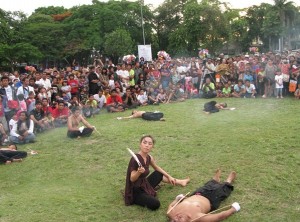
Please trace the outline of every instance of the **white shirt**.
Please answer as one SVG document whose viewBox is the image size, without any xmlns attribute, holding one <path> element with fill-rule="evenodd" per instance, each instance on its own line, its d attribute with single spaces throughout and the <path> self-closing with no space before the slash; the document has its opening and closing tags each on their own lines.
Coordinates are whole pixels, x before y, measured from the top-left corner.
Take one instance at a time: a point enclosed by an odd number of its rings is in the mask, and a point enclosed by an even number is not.
<svg viewBox="0 0 300 222">
<path fill-rule="evenodd" d="M 17 122 L 15 122 L 10 133 L 11 136 L 19 137 L 20 136 L 17 132 Z M 30 125 L 28 131 L 28 133 L 33 133 L 34 125 L 34 124 L 33 120 L 30 120 Z"/>
<path fill-rule="evenodd" d="M 281 74 L 282 75 L 277 75 L 275 76 L 276 88 L 283 88 L 283 75 Z"/>
<path fill-rule="evenodd" d="M 41 85 L 45 88 L 47 89 L 45 90 L 49 90 L 51 87 L 51 83 L 49 79 L 43 80 L 45 79 L 41 79 L 37 82 L 35 83 Z"/>
<path fill-rule="evenodd" d="M 95 93 L 94 98 L 98 103 L 98 107 L 101 109 L 104 105 L 105 103 L 106 105 L 106 98 L 103 94 L 100 98 L 99 95 L 100 94 L 96 94 Z"/>
<path fill-rule="evenodd" d="M 138 94 L 137 99 L 140 103 L 144 103 L 148 101 L 148 98 L 146 94 L 142 94 L 144 95 L 139 95 Z"/>
<path fill-rule="evenodd" d="M 27 99 L 29 95 L 29 91 L 30 92 L 32 91 L 34 94 L 35 96 L 34 88 L 30 86 L 24 87 L 25 86 L 20 86 L 22 87 L 19 87 L 17 91 L 17 95 L 23 94 L 25 99 Z"/>
</svg>

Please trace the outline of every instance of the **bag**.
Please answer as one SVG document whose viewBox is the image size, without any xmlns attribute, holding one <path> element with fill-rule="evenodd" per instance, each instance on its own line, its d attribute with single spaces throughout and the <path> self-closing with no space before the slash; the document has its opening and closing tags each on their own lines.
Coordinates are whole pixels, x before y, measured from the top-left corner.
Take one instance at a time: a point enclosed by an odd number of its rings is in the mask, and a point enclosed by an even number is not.
<svg viewBox="0 0 300 222">
<path fill-rule="evenodd" d="M 285 82 L 289 82 L 289 78 L 290 78 L 289 74 L 282 74 L 283 76 L 283 81 Z"/>
<path fill-rule="evenodd" d="M 17 100 L 8 100 L 7 104 L 9 109 L 18 109 L 19 108 L 19 104 Z"/>
<path fill-rule="evenodd" d="M 289 87 L 289 92 L 295 92 L 296 90 L 297 85 L 297 81 L 293 80 L 290 80 Z"/>
</svg>

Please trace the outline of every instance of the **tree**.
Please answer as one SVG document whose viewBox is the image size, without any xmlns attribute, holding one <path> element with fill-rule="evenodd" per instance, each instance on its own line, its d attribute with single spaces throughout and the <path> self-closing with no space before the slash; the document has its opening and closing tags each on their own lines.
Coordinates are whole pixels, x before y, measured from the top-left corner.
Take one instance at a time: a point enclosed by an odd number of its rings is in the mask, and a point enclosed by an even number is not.
<svg viewBox="0 0 300 222">
<path fill-rule="evenodd" d="M 128 55 L 126 54 L 131 54 L 133 51 L 133 42 L 129 32 L 123 29 L 117 29 L 117 30 L 110 33 L 105 36 L 104 50 L 106 54 L 110 55 L 115 59 L 116 59 L 121 56 Z"/>
<path fill-rule="evenodd" d="M 28 43 L 18 43 L 14 45 L 2 44 L 0 44 L 0 57 L 2 61 L 2 62 L 1 66 L 8 67 L 13 71 L 16 65 L 19 63 L 27 62 L 28 63 L 33 63 L 37 61 L 42 58 L 43 55 L 41 53 L 38 48 Z"/>
</svg>

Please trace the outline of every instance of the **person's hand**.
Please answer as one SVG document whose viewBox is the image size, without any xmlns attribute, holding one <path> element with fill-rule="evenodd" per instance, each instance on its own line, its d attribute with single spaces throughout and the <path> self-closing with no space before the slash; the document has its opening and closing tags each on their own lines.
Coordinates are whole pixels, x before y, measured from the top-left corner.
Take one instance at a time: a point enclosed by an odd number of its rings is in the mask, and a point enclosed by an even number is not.
<svg viewBox="0 0 300 222">
<path fill-rule="evenodd" d="M 237 213 L 241 208 L 238 202 L 234 202 L 232 205 L 232 206 L 236 211 Z"/>
<path fill-rule="evenodd" d="M 144 167 L 139 167 L 137 171 L 138 172 L 142 174 L 146 171 L 145 170 Z"/>
<path fill-rule="evenodd" d="M 19 140 L 23 140 L 25 138 L 23 136 L 19 136 L 18 138 Z"/>
<path fill-rule="evenodd" d="M 117 117 L 117 120 L 122 120 L 124 118 L 120 117 Z"/>
<path fill-rule="evenodd" d="M 29 136 L 27 135 L 29 134 L 28 131 L 25 131 L 23 135 L 23 137 Z"/>
<path fill-rule="evenodd" d="M 170 176 L 169 175 L 168 179 L 170 183 L 170 184 L 175 185 L 176 185 L 176 179 Z"/>
</svg>

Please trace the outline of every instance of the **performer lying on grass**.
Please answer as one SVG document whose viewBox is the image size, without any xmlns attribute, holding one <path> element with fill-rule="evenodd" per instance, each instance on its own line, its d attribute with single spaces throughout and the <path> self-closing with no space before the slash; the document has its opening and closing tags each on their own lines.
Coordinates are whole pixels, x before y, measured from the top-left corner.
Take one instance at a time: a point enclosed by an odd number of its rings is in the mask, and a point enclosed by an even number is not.
<svg viewBox="0 0 300 222">
<path fill-rule="evenodd" d="M 141 118 L 145 120 L 156 121 L 165 121 L 164 117 L 163 119 L 164 114 L 161 112 L 157 111 L 153 112 L 149 112 L 143 111 L 133 110 L 132 113 L 132 115 L 127 117 L 117 117 L 118 120 L 124 119 Z"/>
<path fill-rule="evenodd" d="M 90 136 L 95 128 L 95 127 L 90 125 L 81 114 L 79 107 L 75 107 L 74 109 L 73 107 L 72 114 L 68 117 L 67 126 L 68 124 L 68 129 L 67 136 L 70 138 L 75 138 L 86 137 Z M 81 122 L 87 127 L 79 127 L 80 123 Z"/>
<path fill-rule="evenodd" d="M 149 209 L 154 210 L 158 209 L 160 206 L 160 201 L 155 197 L 156 193 L 155 189 L 161 181 L 174 185 L 186 186 L 190 180 L 189 178 L 183 179 L 176 179 L 169 175 L 169 174 L 156 164 L 152 156 L 149 155 L 154 145 L 154 140 L 152 136 L 148 135 L 144 136 L 140 139 L 140 151 L 136 155 L 138 159 L 142 166 L 140 167 L 135 159 L 131 157 L 128 167 L 126 180 L 125 195 L 125 205 L 132 205 L 134 204 L 149 208 Z M 155 171 L 150 175 L 148 177 L 149 171 L 149 166 L 153 167 Z"/>
<path fill-rule="evenodd" d="M 203 111 L 207 114 L 219 112 L 219 110 L 233 110 L 236 108 L 229 108 L 227 107 L 227 103 L 218 103 L 215 101 L 211 101 L 204 104 L 204 109 Z"/>
<path fill-rule="evenodd" d="M 23 158 L 26 158 L 27 156 L 27 152 L 23 151 L 19 151 L 17 150 L 17 146 L 13 144 L 12 144 L 5 148 L 0 148 L 0 163 L 9 164 L 13 162 L 21 162 Z"/>
<path fill-rule="evenodd" d="M 221 183 L 220 178 L 221 171 L 218 169 L 215 175 L 212 180 L 208 181 L 204 186 L 199 188 L 191 194 L 192 195 L 184 199 L 179 203 L 178 203 L 181 198 L 184 197 L 182 194 L 177 196 L 176 198 L 169 206 L 167 215 L 171 222 L 190 222 L 194 221 L 201 222 L 211 222 L 220 221 L 225 219 L 234 213 L 240 210 L 239 204 L 237 203 L 232 204 L 230 209 L 214 214 L 208 214 L 208 213 L 217 209 L 220 205 L 221 201 L 225 200 L 229 196 L 233 190 L 232 184 L 237 174 L 233 171 L 231 172 L 225 182 Z"/>
</svg>

